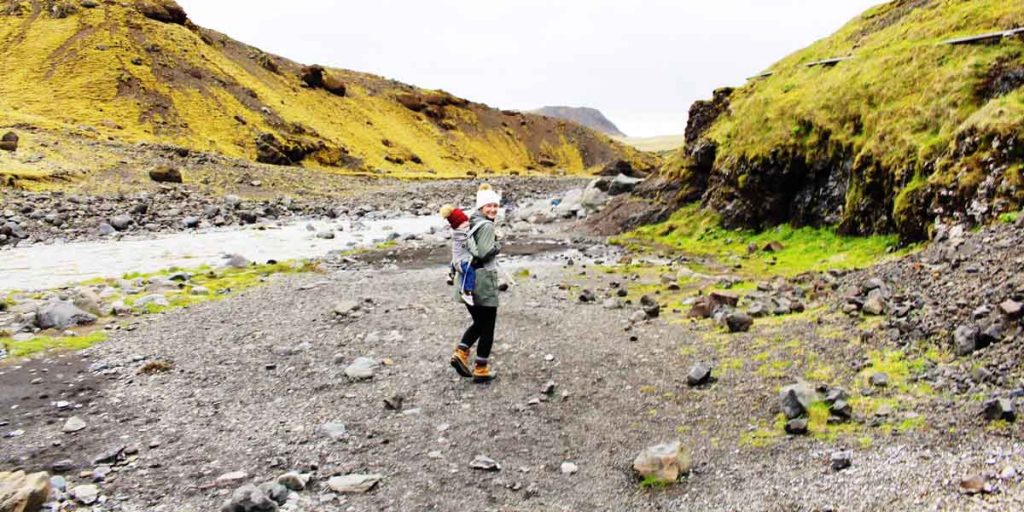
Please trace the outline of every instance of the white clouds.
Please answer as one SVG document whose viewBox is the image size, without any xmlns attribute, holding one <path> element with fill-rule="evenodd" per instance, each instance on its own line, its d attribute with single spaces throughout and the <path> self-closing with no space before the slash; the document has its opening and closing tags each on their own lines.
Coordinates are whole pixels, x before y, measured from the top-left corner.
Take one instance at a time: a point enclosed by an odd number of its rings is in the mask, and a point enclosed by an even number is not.
<svg viewBox="0 0 1024 512">
<path fill-rule="evenodd" d="M 432 1 L 384 0 L 355 2 L 240 0 L 178 0 L 196 23 L 223 32 L 242 41 L 302 62 L 317 63 L 379 74 L 424 87 L 446 89 L 458 95 L 504 108 L 533 108 L 545 105 L 584 105 L 599 108 L 631 136 L 682 132 L 688 105 L 721 85 L 735 85 L 787 54 L 825 36 L 879 0 L 439 0 Z"/>
</svg>

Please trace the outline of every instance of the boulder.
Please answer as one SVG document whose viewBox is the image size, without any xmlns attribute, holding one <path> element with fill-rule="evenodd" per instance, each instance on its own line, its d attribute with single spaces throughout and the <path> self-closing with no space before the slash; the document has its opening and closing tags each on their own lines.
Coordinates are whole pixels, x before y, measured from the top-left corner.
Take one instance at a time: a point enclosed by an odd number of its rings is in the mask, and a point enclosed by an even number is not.
<svg viewBox="0 0 1024 512">
<path fill-rule="evenodd" d="M 184 25 L 187 20 L 187 13 L 173 0 L 138 0 L 135 4 L 138 11 L 147 18 L 160 22 Z"/>
<path fill-rule="evenodd" d="M 27 475 L 23 470 L 14 472 L 0 472 L 0 511 L 9 512 L 38 512 L 49 499 L 51 489 L 50 476 L 44 472 L 35 473 Z"/>
<path fill-rule="evenodd" d="M 0 140 L 0 150 L 11 152 L 15 152 L 18 148 L 19 141 L 19 137 L 16 133 L 12 132 L 6 132 Z"/>
<path fill-rule="evenodd" d="M 976 326 L 968 325 L 961 325 L 955 329 L 953 336 L 954 348 L 958 356 L 965 356 L 977 350 L 979 331 Z"/>
<path fill-rule="evenodd" d="M 165 166 L 161 166 L 149 171 L 149 176 L 152 181 L 160 183 L 183 183 L 183 178 L 181 172 L 176 168 Z"/>
<path fill-rule="evenodd" d="M 1021 302 L 1018 302 L 1011 299 L 1007 299 L 998 306 L 1002 314 L 1011 319 L 1020 319 L 1022 316 L 1022 307 L 1024 307 Z"/>
<path fill-rule="evenodd" d="M 725 316 L 726 325 L 731 333 L 750 331 L 749 330 L 753 324 L 754 320 L 749 314 L 738 311 L 734 311 Z"/>
<path fill-rule="evenodd" d="M 698 363 L 692 367 L 687 377 L 687 384 L 692 387 L 701 386 L 710 382 L 712 377 L 712 371 L 713 369 L 711 365 L 704 363 Z"/>
<path fill-rule="evenodd" d="M 831 454 L 830 459 L 830 463 L 832 471 L 841 471 L 852 466 L 852 452 L 848 451 L 839 451 Z"/>
<path fill-rule="evenodd" d="M 295 471 L 291 471 L 281 475 L 277 478 L 277 482 L 292 491 L 303 491 L 309 483 L 311 478 L 311 475 L 307 473 L 300 473 Z"/>
<path fill-rule="evenodd" d="M 651 295 L 645 295 L 641 297 L 640 303 L 642 310 L 648 318 L 657 318 L 660 314 L 661 306 Z"/>
<path fill-rule="evenodd" d="M 620 174 L 610 181 L 608 184 L 607 194 L 610 196 L 620 195 L 632 192 L 638 184 L 642 183 L 645 180 L 638 178 L 633 178 Z"/>
<path fill-rule="evenodd" d="M 1000 420 L 1010 422 L 1015 421 L 1016 417 L 1013 403 L 1008 399 L 1003 398 L 987 400 L 983 405 L 983 415 L 987 421 L 993 421 Z"/>
<path fill-rule="evenodd" d="M 330 478 L 327 483 L 328 487 L 335 492 L 344 494 L 359 493 L 365 493 L 372 489 L 383 479 L 383 475 L 377 474 L 350 474 L 352 475 L 337 476 Z"/>
<path fill-rule="evenodd" d="M 799 380 L 798 382 L 784 387 L 780 390 L 779 398 L 781 410 L 788 420 L 804 416 L 810 408 L 812 404 L 818 400 L 818 395 L 814 388 L 807 381 Z"/>
<path fill-rule="evenodd" d="M 70 303 L 59 301 L 55 301 L 44 304 L 37 309 L 35 319 L 36 326 L 42 329 L 57 329 L 61 330 L 82 325 L 89 325 L 96 322 L 97 317 L 82 310 Z"/>
<path fill-rule="evenodd" d="M 655 445 L 643 450 L 635 459 L 633 463 L 633 468 L 642 479 L 653 478 L 660 482 L 669 483 L 677 481 L 680 475 L 687 474 L 691 468 L 691 459 L 688 452 L 679 441 Z"/>
<path fill-rule="evenodd" d="M 795 418 L 788 421 L 785 425 L 784 429 L 787 434 L 794 435 L 805 435 L 809 432 L 808 427 L 809 423 L 807 418 Z"/>
<path fill-rule="evenodd" d="M 272 512 L 278 510 L 278 503 L 273 500 L 263 490 L 252 484 L 248 484 L 240 487 L 233 492 L 231 497 L 222 508 L 222 512 Z"/>
<path fill-rule="evenodd" d="M 886 309 L 885 302 L 881 294 L 875 293 L 872 292 L 865 301 L 861 309 L 865 314 L 878 316 L 884 314 Z"/>
</svg>

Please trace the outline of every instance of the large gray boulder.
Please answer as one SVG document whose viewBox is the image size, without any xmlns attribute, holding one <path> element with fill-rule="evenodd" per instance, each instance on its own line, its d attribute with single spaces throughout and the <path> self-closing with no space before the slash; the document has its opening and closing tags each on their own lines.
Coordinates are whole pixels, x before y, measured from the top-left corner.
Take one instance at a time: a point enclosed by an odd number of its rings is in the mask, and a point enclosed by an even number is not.
<svg viewBox="0 0 1024 512">
<path fill-rule="evenodd" d="M 801 379 L 797 383 L 783 387 L 780 392 L 779 398 L 780 402 L 780 406 L 787 419 L 792 419 L 800 417 L 807 414 L 812 404 L 820 399 L 813 386 Z"/>
<path fill-rule="evenodd" d="M 41 329 L 66 329 L 72 327 L 83 325 L 89 325 L 96 322 L 97 317 L 87 312 L 82 310 L 70 303 L 59 301 L 54 301 L 40 306 L 36 312 L 36 325 Z"/>
</svg>

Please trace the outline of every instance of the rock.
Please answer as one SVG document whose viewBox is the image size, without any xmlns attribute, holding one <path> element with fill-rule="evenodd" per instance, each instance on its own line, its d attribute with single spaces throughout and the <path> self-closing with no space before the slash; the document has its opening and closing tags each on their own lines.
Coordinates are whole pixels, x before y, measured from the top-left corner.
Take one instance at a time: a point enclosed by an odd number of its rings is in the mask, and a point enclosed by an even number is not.
<svg viewBox="0 0 1024 512">
<path fill-rule="evenodd" d="M 692 387 L 701 386 L 710 382 L 712 375 L 712 367 L 705 363 L 698 363 L 692 367 L 687 377 L 687 384 Z"/>
<path fill-rule="evenodd" d="M 954 343 L 954 347 L 958 356 L 966 356 L 978 349 L 977 343 L 979 334 L 979 330 L 975 327 L 970 325 L 962 325 L 957 327 L 953 334 Z"/>
<path fill-rule="evenodd" d="M 332 421 L 326 423 L 321 426 L 320 431 L 326 436 L 333 440 L 337 441 L 346 439 L 348 436 L 347 428 L 345 424 L 339 421 Z"/>
<path fill-rule="evenodd" d="M 232 255 L 228 256 L 226 261 L 225 266 L 232 268 L 241 269 L 247 268 L 251 264 L 246 258 L 242 256 L 237 254 Z"/>
<path fill-rule="evenodd" d="M 23 470 L 14 472 L 0 472 L 0 510 L 7 512 L 38 512 L 49 499 L 51 491 L 51 481 L 49 475 L 44 472 L 35 473 L 27 475 Z"/>
<path fill-rule="evenodd" d="M 183 178 L 181 172 L 175 168 L 167 166 L 161 166 L 149 171 L 149 176 L 152 181 L 160 183 L 183 183 Z"/>
<path fill-rule="evenodd" d="M 405 399 L 403 395 L 396 394 L 390 397 L 384 399 L 384 405 L 387 410 L 398 411 L 402 410 Z"/>
<path fill-rule="evenodd" d="M 222 508 L 222 512 L 272 512 L 278 510 L 278 504 L 263 490 L 252 484 L 247 484 L 240 487 L 233 492 L 231 498 Z"/>
<path fill-rule="evenodd" d="M 283 505 L 287 500 L 289 492 L 289 489 L 283 485 L 275 481 L 271 482 L 266 482 L 259 485 L 258 489 L 274 502 L 279 505 Z"/>
<path fill-rule="evenodd" d="M 618 309 L 622 309 L 623 305 L 619 299 L 615 298 L 609 298 L 604 301 L 603 306 L 605 309 L 614 310 Z"/>
<path fill-rule="evenodd" d="M 187 22 L 187 13 L 173 0 L 137 0 L 135 3 L 136 8 L 141 14 L 147 18 L 164 23 L 183 25 Z"/>
<path fill-rule="evenodd" d="M 578 466 L 571 462 L 562 462 L 560 469 L 561 473 L 565 475 L 572 475 L 578 472 Z"/>
<path fill-rule="evenodd" d="M 241 484 L 250 477 L 245 471 L 235 471 L 223 474 L 216 479 L 214 483 L 218 487 L 233 487 Z"/>
<path fill-rule="evenodd" d="M 865 314 L 878 316 L 884 314 L 885 310 L 885 303 L 883 297 L 879 294 L 870 294 L 864 303 L 861 309 Z"/>
<path fill-rule="evenodd" d="M 36 326 L 42 329 L 58 329 L 62 330 L 81 325 L 90 325 L 96 322 L 97 317 L 82 310 L 67 302 L 55 301 L 40 306 L 36 313 L 35 318 Z"/>
<path fill-rule="evenodd" d="M 550 396 L 554 394 L 556 387 L 556 383 L 553 381 L 547 381 L 544 385 L 541 392 L 545 395 Z"/>
<path fill-rule="evenodd" d="M 584 303 L 591 303 L 596 301 L 596 296 L 593 291 L 584 288 L 581 292 L 578 298 L 579 302 Z"/>
<path fill-rule="evenodd" d="M 1014 406 L 1011 400 L 1004 398 L 987 400 L 983 405 L 983 415 L 987 421 L 1001 420 L 1005 421 L 1012 422 L 1016 419 Z"/>
<path fill-rule="evenodd" d="M 376 360 L 364 357 L 359 357 L 344 370 L 347 377 L 353 380 L 365 380 L 372 379 L 378 367 L 378 363 Z"/>
<path fill-rule="evenodd" d="M 147 295 L 136 300 L 133 304 L 134 307 L 139 308 L 145 308 L 150 305 L 161 307 L 168 307 L 170 303 L 166 296 L 159 294 L 150 294 L 152 295 Z"/>
<path fill-rule="evenodd" d="M 811 385 L 805 381 L 799 380 L 797 383 L 783 387 L 780 392 L 779 398 L 781 409 L 787 419 L 793 419 L 802 416 L 807 413 L 813 403 L 817 401 L 818 397 L 817 393 Z"/>
<path fill-rule="evenodd" d="M 806 435 L 808 432 L 808 420 L 805 418 L 796 418 L 788 421 L 785 425 L 785 432 L 792 435 Z"/>
<path fill-rule="evenodd" d="M 841 471 L 852 466 L 852 452 L 848 451 L 839 451 L 831 454 L 830 459 L 831 467 L 833 471 Z"/>
<path fill-rule="evenodd" d="M 641 307 L 645 314 L 649 318 L 657 318 L 660 314 L 661 306 L 651 295 L 643 295 L 640 301 Z"/>
<path fill-rule="evenodd" d="M 211 290 L 203 286 L 193 286 L 190 291 L 191 295 L 198 296 L 207 296 L 211 294 Z"/>
<path fill-rule="evenodd" d="M 107 465 L 100 465 L 93 469 L 90 478 L 95 482 L 103 482 L 112 470 L 111 466 Z"/>
<path fill-rule="evenodd" d="M 734 333 L 739 332 L 744 332 L 749 331 L 754 321 L 752 317 L 746 313 L 737 311 L 729 313 L 725 318 L 725 321 L 729 331 Z"/>
<path fill-rule="evenodd" d="M 633 463 L 633 468 L 642 479 L 653 478 L 660 482 L 669 483 L 677 481 L 680 475 L 689 473 L 691 466 L 691 460 L 688 452 L 678 440 L 669 443 L 654 445 L 643 450 L 635 459 Z"/>
<path fill-rule="evenodd" d="M 770 241 L 763 246 L 762 250 L 765 252 L 778 252 L 783 250 L 784 246 L 781 242 L 777 241 Z"/>
<path fill-rule="evenodd" d="M 335 238 L 335 233 L 332 231 L 321 231 L 316 234 L 316 238 L 321 239 L 327 240 L 331 240 Z"/>
<path fill-rule="evenodd" d="M 67 482 L 66 478 L 58 475 L 53 475 L 49 480 L 52 488 L 57 491 L 63 492 L 66 490 Z M 3 503 L 3 498 L 0 498 L 0 503 Z"/>
<path fill-rule="evenodd" d="M 470 463 L 470 468 L 485 471 L 500 471 L 501 467 L 497 462 L 490 458 L 483 455 L 477 455 Z"/>
<path fill-rule="evenodd" d="M 281 475 L 277 478 L 277 482 L 292 491 L 303 491 L 309 483 L 311 478 L 311 475 L 307 473 L 301 473 L 294 471 L 289 472 Z"/>
<path fill-rule="evenodd" d="M 1022 307 L 1024 307 L 1021 302 L 1018 302 L 1008 298 L 1005 302 L 1000 303 L 999 308 L 1002 314 L 1009 318 L 1014 320 L 1022 318 Z"/>
<path fill-rule="evenodd" d="M 192 216 L 182 218 L 181 223 L 182 227 L 186 229 L 194 229 L 199 227 L 201 221 L 198 217 Z"/>
<path fill-rule="evenodd" d="M 101 236 L 108 236 L 114 234 L 117 230 L 107 222 L 103 222 L 98 226 L 97 233 Z"/>
<path fill-rule="evenodd" d="M 343 317 L 351 316 L 360 310 L 361 306 L 359 302 L 354 300 L 345 300 L 335 304 L 333 311 L 335 315 Z"/>
<path fill-rule="evenodd" d="M 56 462 L 51 465 L 50 468 L 53 472 L 58 473 L 64 473 L 72 471 L 77 467 L 74 461 L 70 459 L 63 459 Z"/>
<path fill-rule="evenodd" d="M 0 139 L 0 150 L 4 151 L 13 152 L 17 151 L 19 142 L 19 137 L 16 133 L 12 132 L 7 132 Z"/>
<path fill-rule="evenodd" d="M 642 310 L 638 310 L 630 315 L 629 322 L 632 324 L 637 324 L 646 321 L 648 318 L 647 314 Z"/>
<path fill-rule="evenodd" d="M 344 494 L 357 493 L 364 493 L 375 487 L 384 477 L 378 474 L 350 474 L 352 475 L 338 476 L 330 478 L 327 483 L 328 487 L 335 492 Z"/>
<path fill-rule="evenodd" d="M 63 433 L 71 433 L 78 432 L 85 429 L 87 425 L 82 419 L 76 416 L 73 416 L 67 419 L 62 429 Z"/>
<path fill-rule="evenodd" d="M 122 459 L 126 446 L 122 445 L 118 445 L 108 449 L 92 459 L 92 463 L 97 465 L 100 464 L 113 464 Z"/>
<path fill-rule="evenodd" d="M 845 400 L 841 399 L 832 403 L 829 408 L 830 414 L 839 419 L 845 421 L 847 421 L 851 419 L 853 415 L 853 407 Z"/>
<path fill-rule="evenodd" d="M 91 505 L 97 501 L 99 497 L 99 489 L 96 485 L 90 484 L 85 485 L 80 485 L 76 486 L 70 490 L 70 496 L 77 501 L 85 505 Z"/>
<path fill-rule="evenodd" d="M 108 222 L 116 231 L 125 231 L 134 223 L 134 219 L 130 215 L 124 214 L 126 215 L 121 215 L 110 218 Z"/>
<path fill-rule="evenodd" d="M 888 387 L 890 379 L 887 373 L 881 372 L 876 372 L 870 376 L 869 381 L 870 384 L 875 387 Z"/>
<path fill-rule="evenodd" d="M 994 491 L 993 486 L 988 482 L 986 477 L 980 474 L 976 474 L 962 479 L 960 483 L 960 490 L 965 494 L 974 495 L 972 494 L 986 493 L 990 493 Z"/>
</svg>

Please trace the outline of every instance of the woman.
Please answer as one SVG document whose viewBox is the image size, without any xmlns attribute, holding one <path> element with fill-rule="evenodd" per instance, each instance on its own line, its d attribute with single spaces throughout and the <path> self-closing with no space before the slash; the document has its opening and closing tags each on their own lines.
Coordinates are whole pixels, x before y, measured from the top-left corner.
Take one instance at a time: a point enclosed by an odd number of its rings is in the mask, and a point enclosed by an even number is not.
<svg viewBox="0 0 1024 512">
<path fill-rule="evenodd" d="M 462 377 L 472 377 L 475 383 L 485 383 L 494 379 L 495 375 L 489 362 L 494 336 L 498 304 L 498 277 L 496 257 L 500 251 L 500 245 L 495 232 L 494 220 L 497 216 L 501 197 L 489 184 L 483 184 L 476 195 L 476 209 L 471 218 L 471 226 L 467 243 L 469 251 L 473 257 L 472 266 L 476 269 L 476 284 L 473 293 L 473 306 L 467 305 L 473 323 L 465 332 L 451 359 L 451 364 Z M 469 371 L 469 351 L 478 342 L 474 369 Z M 461 271 L 455 280 L 456 284 L 462 282 Z"/>
</svg>

